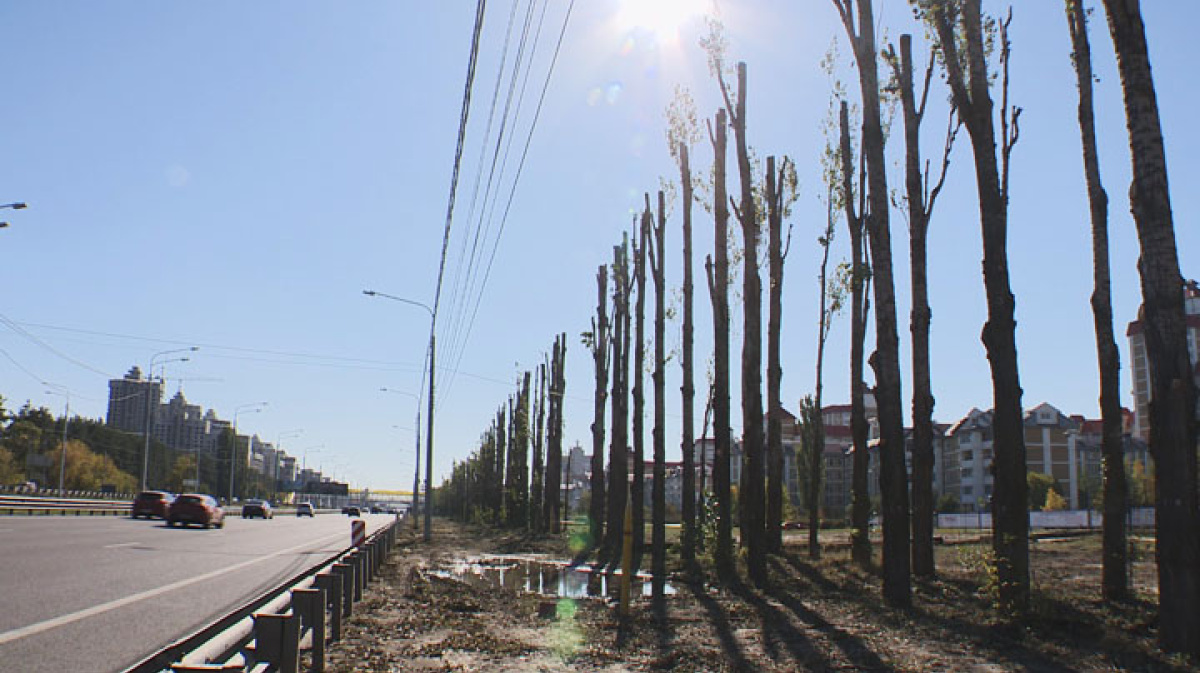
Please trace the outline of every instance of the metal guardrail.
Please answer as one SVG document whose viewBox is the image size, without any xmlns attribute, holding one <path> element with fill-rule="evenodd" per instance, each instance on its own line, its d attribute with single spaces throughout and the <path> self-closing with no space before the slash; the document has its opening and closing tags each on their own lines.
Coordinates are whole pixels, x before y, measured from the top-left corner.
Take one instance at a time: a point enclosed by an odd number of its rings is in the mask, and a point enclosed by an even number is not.
<svg viewBox="0 0 1200 673">
<path fill-rule="evenodd" d="M 60 498 L 29 496 L 0 496 L 0 514 L 26 514 L 30 515 L 41 514 L 106 515 L 128 515 L 131 510 L 131 500 L 119 501 L 71 498 Z"/>
<path fill-rule="evenodd" d="M 219 671 L 226 673 L 300 673 L 301 668 L 310 673 L 322 673 L 325 669 L 326 646 L 341 639 L 343 620 L 351 615 L 354 603 L 360 601 L 369 581 L 375 579 L 385 558 L 395 546 L 401 518 L 397 519 L 367 538 L 361 546 L 348 548 L 254 599 L 215 622 L 151 655 L 123 673 L 186 673 Z"/>
</svg>

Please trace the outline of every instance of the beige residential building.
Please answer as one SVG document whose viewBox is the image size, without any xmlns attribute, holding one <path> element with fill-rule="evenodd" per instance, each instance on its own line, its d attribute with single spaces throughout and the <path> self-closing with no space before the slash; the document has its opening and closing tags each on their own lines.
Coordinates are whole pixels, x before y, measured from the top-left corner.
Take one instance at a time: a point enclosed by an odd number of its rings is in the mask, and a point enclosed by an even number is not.
<svg viewBox="0 0 1200 673">
<path fill-rule="evenodd" d="M 1133 434 L 1143 441 L 1149 441 L 1149 405 L 1151 397 L 1150 376 L 1142 321 L 1143 311 L 1139 308 L 1138 319 L 1130 323 L 1127 328 L 1130 350 L 1132 381 L 1135 409 Z M 1187 325 L 1187 344 L 1198 385 L 1200 385 L 1200 363 L 1197 358 L 1200 351 L 1200 287 L 1195 280 L 1185 283 L 1185 310 Z"/>
</svg>

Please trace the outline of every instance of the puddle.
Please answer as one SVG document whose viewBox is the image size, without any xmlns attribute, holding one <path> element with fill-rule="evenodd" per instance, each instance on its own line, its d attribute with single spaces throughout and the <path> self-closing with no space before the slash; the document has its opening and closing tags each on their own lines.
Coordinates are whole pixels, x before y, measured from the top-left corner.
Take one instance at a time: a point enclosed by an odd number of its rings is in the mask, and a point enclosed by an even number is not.
<svg viewBox="0 0 1200 673">
<path fill-rule="evenodd" d="M 445 568 L 432 571 L 432 575 L 464 582 L 472 586 L 483 589 L 502 587 L 510 590 L 564 598 L 615 597 L 619 590 L 621 575 L 619 571 L 613 574 L 597 571 L 586 565 L 569 567 L 566 563 L 518 557 L 480 557 L 461 560 Z M 651 576 L 647 573 L 640 573 L 633 577 L 632 594 L 652 597 Z M 667 581 L 663 589 L 666 595 L 675 594 L 675 588 Z"/>
</svg>

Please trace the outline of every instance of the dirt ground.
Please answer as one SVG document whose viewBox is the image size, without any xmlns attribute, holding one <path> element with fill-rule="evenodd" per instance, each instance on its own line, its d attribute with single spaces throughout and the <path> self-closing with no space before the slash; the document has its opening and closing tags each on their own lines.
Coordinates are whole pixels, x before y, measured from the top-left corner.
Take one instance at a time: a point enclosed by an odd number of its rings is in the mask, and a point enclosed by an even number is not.
<svg viewBox="0 0 1200 673">
<path fill-rule="evenodd" d="M 743 586 L 722 590 L 707 582 L 672 578 L 673 593 L 657 603 L 648 596 L 635 599 L 631 618 L 622 624 L 613 601 L 604 597 L 554 598 L 520 590 L 530 577 L 486 586 L 470 575 L 460 578 L 452 571 L 464 560 L 490 555 L 569 559 L 566 540 L 502 534 L 438 520 L 429 545 L 408 533 L 356 610 L 341 641 L 332 647 L 328 671 L 369 671 L 817 671 L 1200 671 L 1181 658 L 1164 656 L 1155 649 L 1155 588 L 1151 540 L 1135 540 L 1134 575 L 1138 599 L 1115 607 L 1098 601 L 1099 535 L 1044 537 L 1031 545 L 1034 590 L 1031 613 L 1014 623 L 997 618 L 987 591 L 986 547 L 977 536 L 961 535 L 937 547 L 938 580 L 914 584 L 914 607 L 907 611 L 888 608 L 881 602 L 879 576 L 853 567 L 837 533 L 831 534 L 821 561 L 809 561 L 801 537 L 790 538 L 785 555 L 771 559 L 771 589 L 762 591 Z"/>
</svg>

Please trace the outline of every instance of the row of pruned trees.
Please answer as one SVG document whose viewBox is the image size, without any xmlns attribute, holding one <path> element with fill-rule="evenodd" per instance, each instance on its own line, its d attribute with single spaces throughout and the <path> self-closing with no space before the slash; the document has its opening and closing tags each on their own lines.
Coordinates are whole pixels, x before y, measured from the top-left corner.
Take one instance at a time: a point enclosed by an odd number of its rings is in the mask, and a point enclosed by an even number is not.
<svg viewBox="0 0 1200 673">
<path fill-rule="evenodd" d="M 550 356 L 534 372 L 526 371 L 518 382 L 517 389 L 497 411 L 491 426 L 482 435 L 479 446 L 467 459 L 453 463 L 450 477 L 436 491 L 434 505 L 438 511 L 463 521 L 477 522 L 540 533 L 559 533 L 565 507 L 561 476 L 563 436 L 563 397 L 565 389 L 566 334 L 560 334 L 555 339 Z"/>
</svg>

